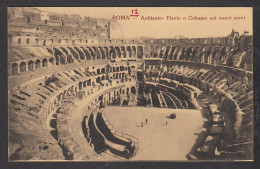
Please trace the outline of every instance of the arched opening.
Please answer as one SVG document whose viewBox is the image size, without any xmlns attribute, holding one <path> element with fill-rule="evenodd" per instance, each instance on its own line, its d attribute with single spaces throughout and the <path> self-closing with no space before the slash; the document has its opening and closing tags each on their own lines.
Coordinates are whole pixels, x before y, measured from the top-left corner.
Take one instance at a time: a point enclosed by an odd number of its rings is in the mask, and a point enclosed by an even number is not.
<svg viewBox="0 0 260 169">
<path fill-rule="evenodd" d="M 38 58 L 38 60 L 36 60 L 35 69 L 41 68 L 41 62 Z"/>
<path fill-rule="evenodd" d="M 131 89 L 131 93 L 136 94 L 136 90 L 134 86 L 132 86 Z"/>
<path fill-rule="evenodd" d="M 105 59 L 106 57 L 106 55 L 104 49 L 101 47 L 99 47 L 99 49 L 102 55 L 102 59 Z"/>
<path fill-rule="evenodd" d="M 30 42 L 29 38 L 28 40 L 27 38 L 26 43 L 29 44 Z"/>
<path fill-rule="evenodd" d="M 128 56 L 130 59 L 132 57 L 131 52 L 131 47 L 129 46 L 127 46 L 127 50 Z"/>
<path fill-rule="evenodd" d="M 97 83 L 100 83 L 100 78 L 99 76 L 96 80 Z"/>
<path fill-rule="evenodd" d="M 110 47 L 109 57 L 110 56 L 109 58 L 114 58 L 112 59 L 116 58 L 116 56 L 115 49 L 112 47 Z"/>
<path fill-rule="evenodd" d="M 83 83 L 81 82 L 79 82 L 79 90 L 81 90 L 83 85 Z"/>
<path fill-rule="evenodd" d="M 124 67 L 122 66 L 120 66 L 120 71 L 124 71 Z"/>
<path fill-rule="evenodd" d="M 103 73 L 105 73 L 105 68 L 102 68 L 101 71 Z"/>
<path fill-rule="evenodd" d="M 86 58 L 85 53 L 81 50 L 79 49 L 81 48 L 75 47 L 73 48 L 79 53 L 80 59 L 81 60 L 85 60 Z"/>
<path fill-rule="evenodd" d="M 132 57 L 136 57 L 136 47 L 134 46 L 132 46 Z"/>
<path fill-rule="evenodd" d="M 21 42 L 21 38 L 18 39 L 18 43 L 20 46 Z"/>
<path fill-rule="evenodd" d="M 119 47 L 117 45 L 115 48 L 117 58 L 121 58 L 121 52 Z"/>
<path fill-rule="evenodd" d="M 91 80 L 90 78 L 87 82 L 87 86 L 91 86 Z"/>
<path fill-rule="evenodd" d="M 26 70 L 26 63 L 24 62 L 23 61 L 20 65 L 20 72 L 25 72 Z"/>
<path fill-rule="evenodd" d="M 126 58 L 126 54 L 125 47 L 123 46 L 121 46 L 120 49 L 123 56 L 121 57 Z"/>
<path fill-rule="evenodd" d="M 139 59 L 143 57 L 143 48 L 140 46 L 138 46 L 137 49 L 137 56 Z"/>
<path fill-rule="evenodd" d="M 78 52 L 74 49 L 70 47 L 66 47 L 70 50 L 71 53 L 78 62 L 80 62 L 80 57 Z M 64 57 L 62 53 L 61 54 L 60 56 Z M 65 62 L 64 63 L 65 65 Z"/>
<path fill-rule="evenodd" d="M 59 65 L 61 62 L 61 64 L 65 64 L 66 62 L 65 56 L 63 54 L 60 49 L 54 47 L 53 50 L 54 50 L 54 54 L 56 62 L 56 65 Z"/>
<path fill-rule="evenodd" d="M 99 49 L 93 46 L 92 48 L 95 53 L 96 57 L 96 59 L 100 59 L 101 57 L 101 53 Z"/>
<path fill-rule="evenodd" d="M 84 89 L 87 85 L 87 81 L 84 81 L 83 84 Z"/>
<path fill-rule="evenodd" d="M 91 56 L 89 51 L 83 47 L 80 47 L 83 51 L 85 54 L 87 60 L 91 60 Z"/>
<path fill-rule="evenodd" d="M 12 75 L 17 75 L 18 73 L 18 64 L 16 63 L 15 62 L 12 66 Z"/>
<path fill-rule="evenodd" d="M 101 79 L 101 80 L 105 80 L 105 76 L 103 75 Z"/>
<path fill-rule="evenodd" d="M 110 57 L 108 53 L 108 47 L 105 46 L 104 49 L 105 54 L 105 58 L 110 59 Z"/>
<path fill-rule="evenodd" d="M 100 69 L 97 69 L 97 74 L 100 74 Z"/>
<path fill-rule="evenodd" d="M 30 60 L 28 63 L 28 70 L 32 70 L 30 71 L 34 70 L 34 62 Z"/>
<path fill-rule="evenodd" d="M 42 67 L 48 67 L 48 62 L 46 58 L 44 59 L 43 59 L 42 63 Z"/>
<path fill-rule="evenodd" d="M 52 65 L 50 66 L 54 66 L 54 58 L 50 58 L 49 61 L 49 63 Z"/>
</svg>

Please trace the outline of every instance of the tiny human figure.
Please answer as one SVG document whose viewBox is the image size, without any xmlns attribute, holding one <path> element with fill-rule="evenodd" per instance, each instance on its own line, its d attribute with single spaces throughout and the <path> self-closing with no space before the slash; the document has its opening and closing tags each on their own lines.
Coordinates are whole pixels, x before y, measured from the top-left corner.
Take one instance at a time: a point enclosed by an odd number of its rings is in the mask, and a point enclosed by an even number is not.
<svg viewBox="0 0 260 169">
<path fill-rule="evenodd" d="M 166 124 L 167 126 L 167 122 L 166 120 Z"/>
<path fill-rule="evenodd" d="M 148 119 L 146 117 L 145 123 L 146 121 L 146 125 L 148 123 Z"/>
</svg>

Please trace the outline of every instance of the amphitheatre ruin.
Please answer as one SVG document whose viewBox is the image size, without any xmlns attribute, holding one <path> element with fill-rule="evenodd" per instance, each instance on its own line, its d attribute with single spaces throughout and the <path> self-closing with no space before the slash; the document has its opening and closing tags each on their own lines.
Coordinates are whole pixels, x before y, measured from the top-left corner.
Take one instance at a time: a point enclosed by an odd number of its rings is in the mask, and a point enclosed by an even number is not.
<svg viewBox="0 0 260 169">
<path fill-rule="evenodd" d="M 87 17 L 83 18 L 77 15 L 72 15 L 47 12 L 31 7 L 8 7 L 8 14 L 8 157 L 10 161 L 22 160 L 49 161 L 73 160 L 78 161 L 133 161 L 164 160 L 168 161 L 189 160 L 253 160 L 253 70 L 252 35 L 248 34 L 247 30 L 241 34 L 232 29 L 230 34 L 222 37 L 202 38 L 132 38 L 121 39 L 110 37 L 113 30 L 113 21 L 108 19 Z"/>
</svg>

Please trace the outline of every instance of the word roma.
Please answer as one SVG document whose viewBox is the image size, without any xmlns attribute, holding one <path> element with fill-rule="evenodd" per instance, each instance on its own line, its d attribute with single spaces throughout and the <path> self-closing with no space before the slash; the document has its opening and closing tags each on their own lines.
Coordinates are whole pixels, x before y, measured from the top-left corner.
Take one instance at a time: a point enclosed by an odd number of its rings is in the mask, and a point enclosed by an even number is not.
<svg viewBox="0 0 260 169">
<path fill-rule="evenodd" d="M 131 20 L 131 17 L 127 15 L 112 15 L 112 20 Z M 156 16 L 157 17 L 151 16 L 141 16 L 140 20 L 164 20 L 164 17 Z"/>
<path fill-rule="evenodd" d="M 173 16 L 175 17 L 171 16 L 162 17 L 160 16 L 141 16 L 140 20 L 165 20 L 163 19 L 168 20 L 206 20 L 209 18 L 205 17 L 191 16 L 185 17 Z M 112 15 L 112 20 L 131 20 L 131 17 L 127 15 Z"/>
</svg>

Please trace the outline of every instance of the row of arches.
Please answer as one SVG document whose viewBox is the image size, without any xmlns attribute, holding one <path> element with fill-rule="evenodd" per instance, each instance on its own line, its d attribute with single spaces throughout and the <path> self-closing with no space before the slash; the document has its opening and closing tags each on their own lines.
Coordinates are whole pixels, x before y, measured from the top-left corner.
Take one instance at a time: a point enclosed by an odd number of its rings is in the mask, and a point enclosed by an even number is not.
<svg viewBox="0 0 260 169">
<path fill-rule="evenodd" d="M 59 46 L 61 47 L 51 47 L 53 48 L 48 47 L 46 48 L 48 52 L 55 56 L 57 66 L 59 64 L 64 64 L 76 62 L 80 62 L 83 60 L 90 60 L 107 59 L 128 58 L 135 58 L 137 55 L 138 59 L 143 57 L 143 47 L 141 46 L 120 46 L 122 47 L 116 46 L 112 46 L 108 47 L 106 46 L 102 47 L 100 46 L 96 46 L 88 47 L 90 46 L 85 47 L 81 46 L 82 47 L 63 47 Z"/>
<path fill-rule="evenodd" d="M 161 58 L 171 60 L 177 60 L 194 61 L 204 63 L 220 63 L 225 61 L 226 57 L 230 54 L 233 54 L 239 49 L 235 47 L 221 46 L 214 47 L 212 46 L 164 46 L 158 47 L 150 46 L 150 57 L 157 58 Z"/>
<path fill-rule="evenodd" d="M 11 75 L 17 75 L 22 72 L 31 71 L 41 68 L 46 67 L 57 65 L 62 65 L 70 63 L 75 63 L 80 62 L 84 60 L 111 59 L 122 58 L 135 58 L 137 53 L 138 58 L 142 58 L 143 54 L 143 50 L 142 46 L 126 46 L 116 47 L 112 46 L 108 47 L 107 46 L 101 47 L 102 46 L 94 47 L 96 46 L 90 47 L 65 47 L 59 46 L 61 47 L 55 47 L 49 48 L 51 47 L 44 48 L 51 54 L 55 56 L 54 57 L 25 61 L 16 62 L 11 65 Z"/>
<path fill-rule="evenodd" d="M 48 67 L 53 66 L 55 65 L 55 61 L 54 58 L 50 57 L 52 58 L 47 58 L 32 60 L 26 61 L 16 62 L 11 65 L 11 74 L 13 75 L 17 75 L 22 72 L 31 71 L 33 71 L 40 68 Z"/>
</svg>

